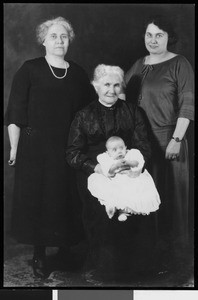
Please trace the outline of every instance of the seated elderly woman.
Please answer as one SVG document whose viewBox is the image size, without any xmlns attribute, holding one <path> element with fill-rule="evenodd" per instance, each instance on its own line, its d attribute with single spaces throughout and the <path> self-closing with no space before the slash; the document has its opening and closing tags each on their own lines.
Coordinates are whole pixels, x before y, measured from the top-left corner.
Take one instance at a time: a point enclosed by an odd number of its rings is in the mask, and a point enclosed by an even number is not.
<svg viewBox="0 0 198 300">
<path fill-rule="evenodd" d="M 98 98 L 77 113 L 71 125 L 66 156 L 68 164 L 77 170 L 77 182 L 83 205 L 83 213 L 82 218 L 89 245 L 89 253 L 87 261 L 90 268 L 100 268 L 102 275 L 107 274 L 107 269 L 114 274 L 119 261 L 125 273 L 130 263 L 130 258 L 133 262 L 135 253 L 132 248 L 139 254 L 146 240 L 152 241 L 148 232 L 150 216 L 131 216 L 125 224 L 118 222 L 115 216 L 110 220 L 106 214 L 105 209 L 91 194 L 87 188 L 87 179 L 89 175 L 95 172 L 102 173 L 102 169 L 96 158 L 98 154 L 106 151 L 105 144 L 108 138 L 112 136 L 117 136 L 122 138 L 128 148 L 136 148 L 141 152 L 146 163 L 150 156 L 150 145 L 147 137 L 147 133 L 141 113 L 138 109 L 134 109 L 131 103 L 119 99 L 119 95 L 124 87 L 124 72 L 120 67 L 101 64 L 96 67 L 92 83 L 96 91 Z"/>
</svg>

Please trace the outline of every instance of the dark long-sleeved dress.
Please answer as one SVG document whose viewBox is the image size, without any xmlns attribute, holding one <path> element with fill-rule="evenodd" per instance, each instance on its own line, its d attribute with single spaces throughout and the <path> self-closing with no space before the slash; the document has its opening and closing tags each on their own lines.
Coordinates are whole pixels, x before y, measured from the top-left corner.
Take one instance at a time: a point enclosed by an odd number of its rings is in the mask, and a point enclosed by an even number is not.
<svg viewBox="0 0 198 300">
<path fill-rule="evenodd" d="M 17 72 L 14 78 L 11 90 L 7 111 L 5 117 L 5 125 L 15 124 L 21 128 L 16 160 L 14 193 L 12 219 L 12 231 L 14 235 L 20 242 L 50 246 L 71 245 L 79 241 L 83 233 L 80 228 L 82 227 L 78 218 L 79 210 L 78 196 L 76 192 L 75 184 L 73 179 L 72 170 L 66 162 L 65 157 L 65 152 L 70 125 L 75 113 L 90 102 L 90 98 L 93 98 L 94 92 L 87 76 L 83 69 L 74 62 L 69 61 L 69 66 L 66 77 L 62 79 L 58 79 L 54 77 L 44 57 L 40 57 L 32 60 L 26 61 Z M 57 76 L 63 76 L 65 70 L 54 67 L 54 71 Z"/>
<path fill-rule="evenodd" d="M 179 159 L 173 161 L 165 159 L 165 151 L 174 131 L 178 117 L 185 118 L 190 120 L 194 120 L 194 77 L 192 68 L 187 59 L 180 55 L 178 55 L 166 61 L 152 65 L 144 65 L 144 58 L 139 59 L 126 74 L 127 89 L 126 93 L 128 98 L 136 105 L 140 106 L 145 113 L 148 123 L 148 130 L 150 127 L 150 137 L 152 149 L 151 172 L 158 189 L 161 199 L 161 206 L 158 215 L 159 232 L 166 238 L 175 240 L 178 238 L 182 243 L 186 243 L 188 236 L 188 212 L 189 190 L 189 176 L 188 147 L 186 137 L 184 137 L 181 143 L 181 147 Z"/>
<path fill-rule="evenodd" d="M 153 232 L 153 228 L 148 224 L 152 224 L 150 216 L 132 216 L 128 218 L 126 222 L 119 222 L 115 214 L 112 220 L 107 217 L 104 206 L 100 205 L 97 199 L 93 197 L 87 188 L 87 179 L 90 174 L 94 172 L 94 169 L 97 164 L 96 156 L 105 151 L 105 143 L 108 138 L 113 135 L 120 136 L 124 141 L 128 148 L 136 148 L 140 150 L 147 162 L 150 156 L 150 144 L 148 140 L 146 128 L 139 109 L 135 111 L 131 105 L 124 101 L 119 100 L 111 107 L 106 107 L 96 100 L 91 103 L 85 108 L 77 113 L 75 118 L 72 123 L 68 140 L 67 155 L 66 153 L 68 163 L 77 170 L 77 181 L 79 190 L 83 204 L 83 221 L 90 247 L 90 259 L 96 264 L 114 270 L 118 265 L 123 267 L 123 271 L 126 272 L 126 268 L 130 267 L 133 260 L 133 272 L 138 258 L 134 258 L 135 252 L 142 262 L 145 261 L 142 255 L 138 255 L 143 251 L 145 256 L 145 248 L 148 244 L 153 242 L 151 236 Z"/>
</svg>

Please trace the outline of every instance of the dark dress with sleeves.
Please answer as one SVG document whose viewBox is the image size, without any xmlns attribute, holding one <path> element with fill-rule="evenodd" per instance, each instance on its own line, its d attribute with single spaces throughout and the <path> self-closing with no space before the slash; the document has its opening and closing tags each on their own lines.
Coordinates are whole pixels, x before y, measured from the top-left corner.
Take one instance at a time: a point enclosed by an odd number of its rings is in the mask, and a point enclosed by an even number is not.
<svg viewBox="0 0 198 300">
<path fill-rule="evenodd" d="M 49 246 L 53 246 L 70 245 L 78 242 L 82 237 L 82 233 L 79 217 L 79 203 L 74 180 L 73 171 L 66 162 L 65 157 L 65 152 L 68 134 L 71 122 L 76 112 L 89 103 L 95 93 L 84 70 L 74 62 L 69 61 L 69 66 L 66 77 L 62 79 L 57 79 L 52 73 L 44 57 L 40 57 L 25 62 L 17 72 L 13 80 L 9 101 L 5 117 L 5 125 L 14 124 L 20 127 L 20 135 L 17 152 L 16 161 L 13 205 L 12 220 L 12 232 L 19 242 Z M 53 68 L 56 76 L 63 76 L 65 70 L 57 68 Z"/>
<path fill-rule="evenodd" d="M 180 54 L 168 60 L 160 63 L 149 65 L 144 64 L 144 58 L 139 59 L 126 74 L 127 89 L 126 94 L 127 99 L 135 105 L 141 107 L 145 115 L 146 120 L 152 147 L 152 158 L 150 168 L 151 173 L 157 186 L 161 199 L 161 206 L 158 212 L 158 219 L 159 231 L 164 239 L 181 242 L 184 246 L 188 239 L 188 212 L 189 190 L 189 175 L 188 146 L 186 136 L 182 139 L 179 160 L 165 160 L 165 154 L 166 148 L 174 132 L 178 117 L 185 118 L 190 120 L 194 120 L 194 76 L 192 68 L 187 59 Z"/>
<path fill-rule="evenodd" d="M 69 164 L 77 170 L 77 182 L 80 194 L 83 204 L 83 213 L 82 217 L 90 248 L 87 268 L 95 267 L 99 269 L 103 277 L 111 270 L 115 276 L 117 269 L 119 274 L 122 278 L 127 271 L 134 273 L 136 268 L 140 265 L 145 269 L 145 261 L 147 256 L 149 243 L 153 248 L 154 232 L 152 216 L 132 216 L 128 218 L 126 222 L 119 222 L 116 215 L 111 219 L 108 218 L 104 206 L 99 204 L 98 200 L 92 196 L 87 187 L 87 178 L 93 172 L 97 163 L 96 156 L 105 151 L 105 145 L 106 141 L 109 137 L 114 135 L 119 136 L 123 139 L 128 148 L 136 148 L 140 150 L 146 162 L 151 155 L 150 146 L 147 136 L 147 131 L 141 113 L 138 108 L 134 110 L 131 104 L 119 99 L 112 107 L 105 107 L 97 100 L 91 103 L 85 108 L 77 113 L 71 125 L 66 156 Z"/>
</svg>

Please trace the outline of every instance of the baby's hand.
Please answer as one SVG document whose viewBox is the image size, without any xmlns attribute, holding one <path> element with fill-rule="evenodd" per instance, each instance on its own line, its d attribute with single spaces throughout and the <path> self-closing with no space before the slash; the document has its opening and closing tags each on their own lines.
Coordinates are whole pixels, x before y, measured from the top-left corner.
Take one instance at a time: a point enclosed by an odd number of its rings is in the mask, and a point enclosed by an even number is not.
<svg viewBox="0 0 198 300">
<path fill-rule="evenodd" d="M 122 171 L 127 170 L 131 169 L 130 168 L 130 167 L 127 163 L 126 165 L 126 161 L 123 157 L 122 159 L 119 159 L 116 164 L 116 168 L 115 173 L 122 173 Z"/>
<path fill-rule="evenodd" d="M 120 161 L 121 160 L 118 161 L 111 166 L 108 173 L 108 176 L 113 177 L 115 176 L 118 171 L 119 173 L 119 170 L 122 164 Z"/>
<path fill-rule="evenodd" d="M 139 165 L 138 161 L 134 160 L 133 161 L 127 160 L 126 163 L 128 165 L 132 168 L 137 167 Z"/>
<path fill-rule="evenodd" d="M 129 175 L 130 169 L 130 168 L 129 166 L 126 170 L 126 168 L 119 171 L 119 174 L 124 174 Z"/>
<path fill-rule="evenodd" d="M 120 158 L 122 159 L 118 159 L 116 163 L 116 166 L 119 167 L 120 167 L 126 163 L 124 162 L 126 162 L 124 158 Z"/>
<path fill-rule="evenodd" d="M 133 171 L 132 169 L 130 170 L 129 171 L 128 176 L 132 178 L 136 178 L 137 177 L 141 174 L 141 170 Z"/>
</svg>

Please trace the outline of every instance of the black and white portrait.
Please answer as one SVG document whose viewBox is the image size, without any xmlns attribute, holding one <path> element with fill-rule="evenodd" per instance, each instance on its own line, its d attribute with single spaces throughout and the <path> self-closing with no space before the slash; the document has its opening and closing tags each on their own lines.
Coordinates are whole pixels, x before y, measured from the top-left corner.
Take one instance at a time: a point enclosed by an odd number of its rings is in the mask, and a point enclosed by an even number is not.
<svg viewBox="0 0 198 300">
<path fill-rule="evenodd" d="M 132 289 L 147 287 L 151 288 L 194 287 L 194 122 L 195 8 L 194 4 L 129 4 L 113 3 L 109 4 L 35 3 L 4 3 L 4 203 L 3 207 L 4 235 L 2 241 L 4 252 L 3 287 L 10 288 L 37 287 L 102 289 L 107 287 Z"/>
</svg>

